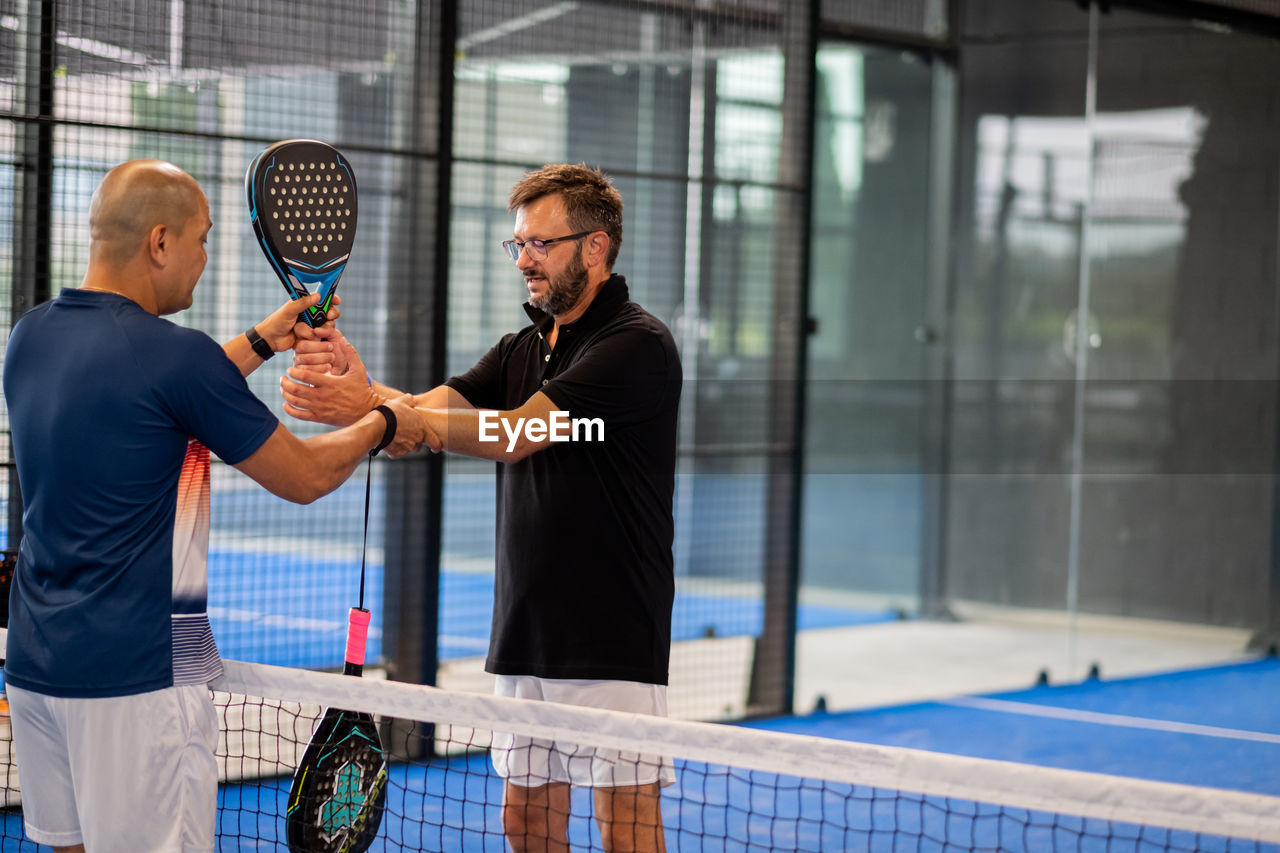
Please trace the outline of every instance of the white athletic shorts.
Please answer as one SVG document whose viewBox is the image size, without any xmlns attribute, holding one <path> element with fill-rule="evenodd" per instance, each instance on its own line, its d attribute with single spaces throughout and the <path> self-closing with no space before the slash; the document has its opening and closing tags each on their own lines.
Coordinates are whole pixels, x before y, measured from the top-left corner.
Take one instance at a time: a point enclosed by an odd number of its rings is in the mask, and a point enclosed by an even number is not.
<svg viewBox="0 0 1280 853">
<path fill-rule="evenodd" d="M 19 689 L 6 684 L 27 837 L 36 842 L 56 846 L 85 845 L 88 850 L 140 853 L 213 851 L 216 825 L 217 767 L 214 756 L 218 735 L 217 717 L 208 688 L 201 685 L 173 687 L 131 696 L 100 698 L 53 697 Z"/>
<path fill-rule="evenodd" d="M 675 783 L 674 769 L 669 758 L 494 732 L 491 748 L 491 758 L 496 771 L 504 780 L 521 787 L 536 787 L 553 782 L 567 782 L 576 786 L 607 787 L 647 785 L 657 781 L 664 787 Z M 662 716 L 667 716 L 666 686 L 639 682 L 565 679 L 547 679 L 529 676 L 498 676 L 495 683 L 495 695 Z"/>
</svg>

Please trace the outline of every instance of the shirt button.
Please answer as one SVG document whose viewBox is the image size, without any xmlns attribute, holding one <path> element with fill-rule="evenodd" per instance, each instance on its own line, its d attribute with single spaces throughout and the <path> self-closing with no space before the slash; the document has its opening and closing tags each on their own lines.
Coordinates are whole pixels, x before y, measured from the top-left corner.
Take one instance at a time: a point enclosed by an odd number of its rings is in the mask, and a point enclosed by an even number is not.
<svg viewBox="0 0 1280 853">
<path fill-rule="evenodd" d="M 543 379 L 541 383 L 544 387 L 547 383 L 548 385 L 548 380 Z"/>
<path fill-rule="evenodd" d="M 550 358 L 551 358 L 550 354 L 546 354 L 544 357 L 544 362 L 549 362 Z"/>
</svg>

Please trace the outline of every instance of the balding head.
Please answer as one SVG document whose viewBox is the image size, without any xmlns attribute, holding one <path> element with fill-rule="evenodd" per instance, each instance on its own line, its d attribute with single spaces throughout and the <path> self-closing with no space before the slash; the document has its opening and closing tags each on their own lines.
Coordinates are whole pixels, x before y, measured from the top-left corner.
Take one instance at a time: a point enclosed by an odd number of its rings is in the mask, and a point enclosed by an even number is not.
<svg viewBox="0 0 1280 853">
<path fill-rule="evenodd" d="M 112 169 L 99 185 L 92 198 L 90 209 L 91 257 L 115 268 L 123 267 L 141 250 L 151 230 L 158 225 L 163 225 L 179 236 L 188 221 L 202 210 L 203 194 L 194 178 L 178 167 L 164 160 L 130 160 Z"/>
</svg>

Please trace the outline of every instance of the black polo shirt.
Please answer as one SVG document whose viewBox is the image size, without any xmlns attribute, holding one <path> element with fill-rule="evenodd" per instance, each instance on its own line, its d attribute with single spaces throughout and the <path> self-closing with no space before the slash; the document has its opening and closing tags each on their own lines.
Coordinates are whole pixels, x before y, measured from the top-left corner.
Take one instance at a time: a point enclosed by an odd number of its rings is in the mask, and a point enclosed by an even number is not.
<svg viewBox="0 0 1280 853">
<path fill-rule="evenodd" d="M 554 324 L 550 316 L 525 304 L 533 325 L 502 338 L 471 370 L 446 382 L 478 409 L 517 409 L 540 389 L 572 419 L 601 419 L 604 440 L 558 442 L 515 463 L 498 465 L 495 601 L 487 671 L 497 674 L 667 683 L 673 592 L 673 501 L 678 407 L 683 378 L 678 353 L 667 326 L 630 300 L 624 277 L 613 275 L 577 322 L 561 326 L 554 350 L 544 340 Z"/>
</svg>

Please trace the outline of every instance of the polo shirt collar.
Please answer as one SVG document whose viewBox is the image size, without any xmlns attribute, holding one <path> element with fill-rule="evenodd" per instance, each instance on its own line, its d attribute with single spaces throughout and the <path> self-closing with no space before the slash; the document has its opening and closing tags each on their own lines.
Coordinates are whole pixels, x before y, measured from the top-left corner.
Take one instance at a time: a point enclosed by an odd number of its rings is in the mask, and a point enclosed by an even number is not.
<svg viewBox="0 0 1280 853">
<path fill-rule="evenodd" d="M 561 331 L 570 330 L 590 330 L 602 325 L 616 314 L 619 309 L 629 300 L 629 291 L 625 281 L 625 277 L 619 274 L 612 274 L 610 278 L 604 283 L 582 316 L 572 323 L 561 327 Z M 546 335 L 554 326 L 554 318 L 550 315 L 526 302 L 523 306 L 524 310 L 538 330 Z"/>
</svg>

